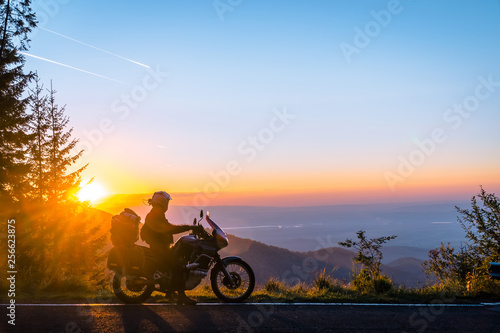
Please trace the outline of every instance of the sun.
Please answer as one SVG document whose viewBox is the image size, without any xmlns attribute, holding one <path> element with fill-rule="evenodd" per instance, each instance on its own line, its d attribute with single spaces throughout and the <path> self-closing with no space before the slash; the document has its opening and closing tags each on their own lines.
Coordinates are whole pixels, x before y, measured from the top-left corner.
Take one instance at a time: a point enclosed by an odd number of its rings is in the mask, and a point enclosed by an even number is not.
<svg viewBox="0 0 500 333">
<path fill-rule="evenodd" d="M 87 201 L 94 202 L 104 197 L 109 194 L 103 185 L 98 182 L 94 181 L 89 184 L 84 185 L 77 193 L 76 195 L 81 202 Z"/>
</svg>

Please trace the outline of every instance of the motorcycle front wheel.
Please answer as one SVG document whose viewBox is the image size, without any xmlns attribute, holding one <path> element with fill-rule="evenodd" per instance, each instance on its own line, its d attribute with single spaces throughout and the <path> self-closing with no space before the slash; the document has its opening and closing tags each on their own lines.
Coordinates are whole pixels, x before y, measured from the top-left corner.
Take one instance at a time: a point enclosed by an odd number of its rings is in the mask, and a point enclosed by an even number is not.
<svg viewBox="0 0 500 333">
<path fill-rule="evenodd" d="M 232 260 L 225 261 L 226 269 L 230 276 L 231 276 L 232 282 L 226 277 L 223 271 L 223 266 L 219 264 L 213 268 L 210 276 L 212 289 L 218 298 L 225 302 L 242 302 L 250 296 L 255 286 L 255 278 L 253 270 L 251 268 L 247 263 L 240 259 L 230 259 Z"/>
<path fill-rule="evenodd" d="M 148 283 L 147 279 L 144 277 L 125 275 L 120 274 L 115 272 L 112 282 L 113 291 L 117 298 L 124 302 L 128 304 L 141 303 L 148 299 L 154 290 L 154 285 Z"/>
</svg>

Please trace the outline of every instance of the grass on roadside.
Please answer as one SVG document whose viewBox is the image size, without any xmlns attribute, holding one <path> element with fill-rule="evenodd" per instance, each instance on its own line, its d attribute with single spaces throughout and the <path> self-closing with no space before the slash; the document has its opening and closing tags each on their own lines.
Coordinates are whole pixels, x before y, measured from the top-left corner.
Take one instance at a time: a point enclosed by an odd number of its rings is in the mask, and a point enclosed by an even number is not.
<svg viewBox="0 0 500 333">
<path fill-rule="evenodd" d="M 355 283 L 336 280 L 323 271 L 315 279 L 310 285 L 302 282 L 291 286 L 276 278 L 270 278 L 265 284 L 257 286 L 247 302 L 281 302 L 285 303 L 302 302 L 333 303 L 462 303 L 500 302 L 500 283 L 493 281 L 489 290 L 469 291 L 459 286 L 453 285 L 437 285 L 418 288 L 407 288 L 391 285 L 378 292 Z M 59 303 L 72 302 L 99 304 L 100 303 L 121 303 L 112 293 L 111 288 L 107 287 L 98 291 L 76 290 L 69 292 L 40 291 L 35 294 L 16 294 L 16 302 L 42 303 L 48 300 Z M 208 280 L 204 282 L 193 290 L 186 292 L 188 296 L 195 298 L 199 302 L 220 302 L 213 292 Z M 147 302 L 151 303 L 160 302 L 170 302 L 163 293 L 154 292 Z"/>
</svg>

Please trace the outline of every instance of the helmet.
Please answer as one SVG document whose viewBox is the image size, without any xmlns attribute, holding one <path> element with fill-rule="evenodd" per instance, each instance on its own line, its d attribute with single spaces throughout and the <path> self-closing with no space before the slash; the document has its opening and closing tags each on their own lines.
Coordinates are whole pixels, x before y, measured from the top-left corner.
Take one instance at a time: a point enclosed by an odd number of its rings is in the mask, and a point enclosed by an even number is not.
<svg viewBox="0 0 500 333">
<path fill-rule="evenodd" d="M 164 191 L 157 191 L 159 192 L 155 192 L 150 200 L 150 203 L 153 204 L 157 204 L 163 208 L 165 210 L 167 210 L 169 201 L 172 200 L 171 196 L 167 193 Z"/>
</svg>

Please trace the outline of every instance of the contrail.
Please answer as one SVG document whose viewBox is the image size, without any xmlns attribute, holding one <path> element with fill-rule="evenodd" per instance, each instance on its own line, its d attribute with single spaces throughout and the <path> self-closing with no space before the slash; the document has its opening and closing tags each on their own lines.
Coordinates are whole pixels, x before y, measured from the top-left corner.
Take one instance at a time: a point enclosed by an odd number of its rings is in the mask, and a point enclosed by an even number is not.
<svg viewBox="0 0 500 333">
<path fill-rule="evenodd" d="M 127 58 L 111 52 L 94 46 L 80 41 L 75 39 L 56 32 L 42 27 L 38 27 L 41 29 L 57 35 L 70 40 L 95 49 L 106 53 L 117 57 L 128 61 L 141 66 L 148 68 L 150 68 L 150 66 L 141 63 Z"/>
<path fill-rule="evenodd" d="M 61 63 L 51 60 L 41 57 L 30 54 L 24 52 L 18 51 L 20 53 L 26 56 L 32 57 L 38 59 L 69 68 L 86 73 L 92 75 L 109 80 L 123 84 L 127 85 L 131 85 L 130 84 L 111 78 L 98 74 L 88 71 L 75 67 Z"/>
</svg>

